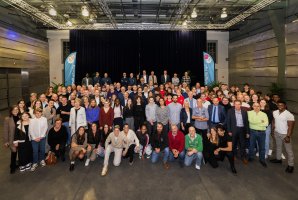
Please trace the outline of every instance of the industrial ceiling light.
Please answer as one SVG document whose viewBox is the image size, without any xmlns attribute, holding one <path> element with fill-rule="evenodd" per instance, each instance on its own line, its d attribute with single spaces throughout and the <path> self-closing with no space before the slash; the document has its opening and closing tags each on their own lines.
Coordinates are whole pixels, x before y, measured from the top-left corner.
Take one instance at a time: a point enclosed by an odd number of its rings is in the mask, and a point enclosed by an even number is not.
<svg viewBox="0 0 298 200">
<path fill-rule="evenodd" d="M 66 25 L 70 27 L 71 26 L 73 25 L 71 21 L 68 20 L 66 23 Z"/>
<path fill-rule="evenodd" d="M 224 8 L 222 9 L 221 18 L 223 19 L 227 17 L 228 16 L 227 13 L 226 8 Z"/>
<path fill-rule="evenodd" d="M 49 7 L 49 10 L 48 11 L 51 16 L 56 16 L 57 15 L 57 11 L 55 9 L 51 4 Z"/>
<path fill-rule="evenodd" d="M 86 17 L 90 16 L 89 15 L 89 11 L 87 7 L 88 6 L 82 6 L 82 7 L 81 11 L 83 16 Z"/>
<path fill-rule="evenodd" d="M 196 8 L 194 8 L 192 13 L 191 14 L 191 18 L 196 18 L 197 16 Z"/>
<path fill-rule="evenodd" d="M 187 22 L 188 23 L 186 19 L 184 22 L 183 20 L 182 26 L 187 26 Z"/>
</svg>

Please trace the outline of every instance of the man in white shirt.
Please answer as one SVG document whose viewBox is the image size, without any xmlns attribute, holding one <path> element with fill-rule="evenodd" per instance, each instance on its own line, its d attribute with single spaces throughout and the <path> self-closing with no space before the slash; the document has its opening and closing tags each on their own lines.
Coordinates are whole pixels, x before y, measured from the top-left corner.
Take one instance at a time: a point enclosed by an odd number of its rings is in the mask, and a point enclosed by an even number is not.
<svg viewBox="0 0 298 200">
<path fill-rule="evenodd" d="M 287 110 L 286 109 L 286 103 L 282 101 L 279 101 L 277 105 L 278 109 L 273 112 L 272 131 L 271 133 L 274 134 L 275 139 L 276 143 L 276 157 L 277 158 L 270 160 L 270 162 L 275 163 L 282 163 L 281 157 L 282 151 L 282 145 L 283 143 L 288 156 L 288 165 L 286 169 L 287 174 L 288 173 L 293 173 L 294 169 L 294 156 L 292 148 L 291 138 L 293 131 L 295 123 L 294 115 Z"/>
<path fill-rule="evenodd" d="M 129 156 L 129 164 L 132 165 L 133 163 L 134 151 L 138 152 L 139 148 L 140 145 L 139 140 L 136 135 L 134 131 L 130 129 L 128 124 L 124 124 L 122 133 L 126 136 L 126 139 L 128 147 L 128 151 L 123 154 L 126 154 L 122 157 L 124 158 L 128 158 Z"/>
</svg>

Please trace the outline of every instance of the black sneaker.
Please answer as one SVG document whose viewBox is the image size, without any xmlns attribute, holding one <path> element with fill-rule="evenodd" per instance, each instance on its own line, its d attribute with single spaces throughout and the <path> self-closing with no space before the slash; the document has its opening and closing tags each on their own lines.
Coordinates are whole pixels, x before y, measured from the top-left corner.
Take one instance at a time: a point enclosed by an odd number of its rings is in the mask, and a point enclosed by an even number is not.
<svg viewBox="0 0 298 200">
<path fill-rule="evenodd" d="M 74 169 L 75 164 L 74 166 L 74 164 L 70 164 L 70 166 L 69 171 L 73 171 Z"/>
<path fill-rule="evenodd" d="M 231 170 L 233 174 L 237 174 L 237 172 L 235 168 L 236 167 L 231 167 Z"/>
<path fill-rule="evenodd" d="M 280 160 L 276 159 L 271 159 L 270 162 L 273 163 L 280 163 L 281 165 L 282 161 L 280 158 Z"/>
<path fill-rule="evenodd" d="M 267 168 L 267 165 L 265 161 L 259 161 L 263 167 Z"/>
<path fill-rule="evenodd" d="M 286 170 L 284 170 L 288 173 L 293 173 L 294 169 L 294 167 L 292 166 L 287 166 Z"/>
</svg>

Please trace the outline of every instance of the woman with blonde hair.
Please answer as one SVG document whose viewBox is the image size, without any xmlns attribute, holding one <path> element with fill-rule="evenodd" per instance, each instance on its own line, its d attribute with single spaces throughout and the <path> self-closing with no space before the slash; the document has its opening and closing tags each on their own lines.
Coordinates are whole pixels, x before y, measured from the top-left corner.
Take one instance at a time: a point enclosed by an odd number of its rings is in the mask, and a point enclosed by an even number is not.
<svg viewBox="0 0 298 200">
<path fill-rule="evenodd" d="M 70 112 L 69 125 L 71 129 L 71 136 L 77 131 L 80 126 L 87 127 L 87 123 L 86 116 L 85 108 L 81 106 L 81 100 L 78 98 L 77 97 L 74 101 L 74 106 L 75 107 L 71 108 Z"/>
</svg>

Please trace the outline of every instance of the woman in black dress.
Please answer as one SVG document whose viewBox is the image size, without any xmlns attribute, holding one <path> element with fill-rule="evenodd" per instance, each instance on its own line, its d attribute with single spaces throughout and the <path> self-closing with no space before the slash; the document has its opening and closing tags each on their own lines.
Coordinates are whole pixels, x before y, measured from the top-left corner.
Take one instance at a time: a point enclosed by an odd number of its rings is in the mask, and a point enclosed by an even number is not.
<svg viewBox="0 0 298 200">
<path fill-rule="evenodd" d="M 135 102 L 133 107 L 134 121 L 135 131 L 139 130 L 141 125 L 143 125 L 145 120 L 145 106 L 141 97 L 138 96 L 135 100 Z"/>
</svg>

